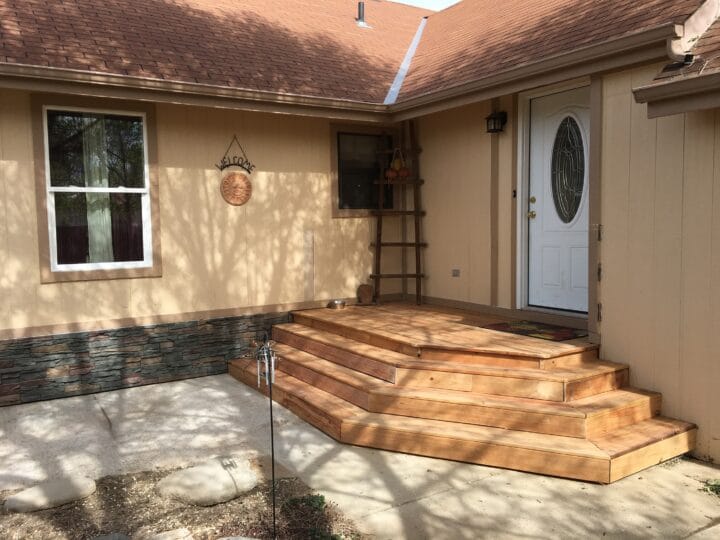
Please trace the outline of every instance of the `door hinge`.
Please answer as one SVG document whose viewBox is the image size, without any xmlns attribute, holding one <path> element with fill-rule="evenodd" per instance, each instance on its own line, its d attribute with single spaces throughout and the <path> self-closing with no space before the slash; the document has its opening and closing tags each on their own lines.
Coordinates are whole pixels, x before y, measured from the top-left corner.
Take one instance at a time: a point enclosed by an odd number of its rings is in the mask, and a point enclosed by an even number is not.
<svg viewBox="0 0 720 540">
<path fill-rule="evenodd" d="M 597 280 L 599 283 L 602 279 L 602 263 L 598 263 L 597 268 Z"/>
<path fill-rule="evenodd" d="M 597 306 L 597 320 L 598 322 L 602 321 L 602 303 L 598 303 Z"/>
<path fill-rule="evenodd" d="M 595 228 L 597 235 L 597 241 L 601 243 L 603 236 L 603 225 L 601 224 L 595 224 L 594 228 Z"/>
</svg>

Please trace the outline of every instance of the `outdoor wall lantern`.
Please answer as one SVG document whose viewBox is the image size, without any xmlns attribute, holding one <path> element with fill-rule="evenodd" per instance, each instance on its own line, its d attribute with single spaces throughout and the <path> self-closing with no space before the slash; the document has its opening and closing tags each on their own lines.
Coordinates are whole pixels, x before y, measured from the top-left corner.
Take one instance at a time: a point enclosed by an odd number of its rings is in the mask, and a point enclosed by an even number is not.
<svg viewBox="0 0 720 540">
<path fill-rule="evenodd" d="M 505 126 L 507 122 L 507 112 L 503 111 L 495 111 L 486 117 L 487 129 L 487 133 L 499 133 L 503 131 Z"/>
</svg>

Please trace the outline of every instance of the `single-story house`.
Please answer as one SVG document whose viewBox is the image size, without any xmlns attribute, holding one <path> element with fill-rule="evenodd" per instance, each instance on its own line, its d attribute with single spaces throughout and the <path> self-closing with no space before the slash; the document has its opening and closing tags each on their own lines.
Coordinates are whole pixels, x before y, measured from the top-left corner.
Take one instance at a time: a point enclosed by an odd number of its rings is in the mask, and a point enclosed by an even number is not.
<svg viewBox="0 0 720 540">
<path fill-rule="evenodd" d="M 720 0 L 465 0 L 436 13 L 384 0 L 0 0 L 0 404 L 9 405 L 228 371 L 228 362 L 245 354 L 250 340 L 299 309 L 324 307 L 331 299 L 355 299 L 358 286 L 372 281 L 378 209 L 413 210 L 410 191 L 376 184 L 398 158 L 422 178 L 421 238 L 409 221 L 385 219 L 384 240 L 403 245 L 384 252 L 381 274 L 422 275 L 421 300 L 426 304 L 587 329 L 602 358 L 630 365 L 630 384 L 662 392 L 664 412 L 699 426 L 695 456 L 720 461 L 720 355 L 715 342 L 720 325 Z M 415 299 L 415 278 L 378 279 L 380 300 Z M 415 268 L 415 246 L 422 241 L 421 268 Z"/>
</svg>

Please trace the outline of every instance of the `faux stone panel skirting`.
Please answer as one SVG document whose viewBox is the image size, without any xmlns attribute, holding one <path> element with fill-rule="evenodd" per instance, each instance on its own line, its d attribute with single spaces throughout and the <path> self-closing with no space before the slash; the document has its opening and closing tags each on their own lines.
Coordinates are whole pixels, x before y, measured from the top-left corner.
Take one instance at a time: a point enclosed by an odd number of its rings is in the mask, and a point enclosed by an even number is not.
<svg viewBox="0 0 720 540">
<path fill-rule="evenodd" d="M 273 326 L 289 320 L 288 312 L 134 327 L 0 341 L 0 406 L 65 397 L 216 374 L 227 372 L 228 361 L 242 356 L 249 351 L 249 342 L 261 336 Z"/>
</svg>

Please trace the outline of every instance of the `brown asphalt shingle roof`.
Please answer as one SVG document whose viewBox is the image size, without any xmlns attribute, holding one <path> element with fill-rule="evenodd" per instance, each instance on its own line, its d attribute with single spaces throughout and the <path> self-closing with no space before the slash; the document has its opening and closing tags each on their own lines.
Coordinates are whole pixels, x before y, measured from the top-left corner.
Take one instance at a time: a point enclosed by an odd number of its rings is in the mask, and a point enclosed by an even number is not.
<svg viewBox="0 0 720 540">
<path fill-rule="evenodd" d="M 431 12 L 396 3 L 372 1 L 366 3 L 366 19 L 373 29 L 362 29 L 356 24 L 357 2 L 350 0 L 0 0 L 0 62 L 47 66 L 295 94 L 382 103 L 423 16 Z"/>
<path fill-rule="evenodd" d="M 400 101 L 465 83 L 562 53 L 632 33 L 672 23 L 681 23 L 702 4 L 702 0 L 505 0 L 464 0 L 444 11 L 430 16 L 420 44 L 400 95 Z"/>
<path fill-rule="evenodd" d="M 720 20 L 718 18 L 698 40 L 693 47 L 691 52 L 694 56 L 694 60 L 692 64 L 688 66 L 684 66 L 676 63 L 670 64 L 660 73 L 656 79 L 657 82 L 664 83 L 675 81 L 681 79 L 694 78 L 713 73 L 717 73 L 720 69 Z"/>
<path fill-rule="evenodd" d="M 702 4 L 702 0 L 465 0 L 438 13 L 380 0 L 366 0 L 366 18 L 372 29 L 359 28 L 355 22 L 357 1 L 349 0 L 0 0 L 0 63 L 46 66 L 97 72 L 374 103 L 382 103 L 424 15 L 430 17 L 399 96 L 400 101 L 445 89 L 579 48 L 670 23 L 681 23 Z"/>
</svg>

